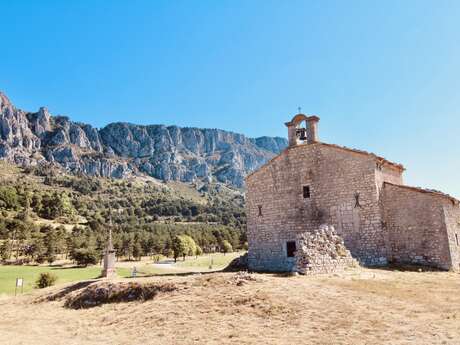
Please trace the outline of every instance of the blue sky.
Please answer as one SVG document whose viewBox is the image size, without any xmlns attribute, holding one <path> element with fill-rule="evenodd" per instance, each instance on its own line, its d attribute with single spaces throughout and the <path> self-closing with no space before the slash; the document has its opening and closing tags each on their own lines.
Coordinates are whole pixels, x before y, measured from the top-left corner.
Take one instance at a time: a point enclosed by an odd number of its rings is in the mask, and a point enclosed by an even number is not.
<svg viewBox="0 0 460 345">
<path fill-rule="evenodd" d="M 213 1 L 115 1 L 54 1 L 0 0 L 1 18 L 0 87 L 18 107 L 33 111 L 45 104 L 53 114 L 65 114 L 77 121 L 87 122 L 99 127 L 113 121 L 126 121 L 142 124 L 159 124 L 220 128 L 255 136 L 286 136 L 284 124 L 301 105 L 303 112 L 320 116 L 320 140 L 372 151 L 406 165 L 406 183 L 439 189 L 460 197 L 460 185 L 457 180 L 460 170 L 460 21 L 460 1 L 267 1 Z"/>
</svg>

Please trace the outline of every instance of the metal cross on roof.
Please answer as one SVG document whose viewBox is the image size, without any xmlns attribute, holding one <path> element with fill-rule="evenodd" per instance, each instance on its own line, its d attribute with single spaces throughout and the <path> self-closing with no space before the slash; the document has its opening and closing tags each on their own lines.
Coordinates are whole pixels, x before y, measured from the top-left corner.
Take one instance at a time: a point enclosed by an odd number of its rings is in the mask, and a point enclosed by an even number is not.
<svg viewBox="0 0 460 345">
<path fill-rule="evenodd" d="M 298 113 L 301 114 L 301 107 L 299 105 L 298 109 Z"/>
</svg>

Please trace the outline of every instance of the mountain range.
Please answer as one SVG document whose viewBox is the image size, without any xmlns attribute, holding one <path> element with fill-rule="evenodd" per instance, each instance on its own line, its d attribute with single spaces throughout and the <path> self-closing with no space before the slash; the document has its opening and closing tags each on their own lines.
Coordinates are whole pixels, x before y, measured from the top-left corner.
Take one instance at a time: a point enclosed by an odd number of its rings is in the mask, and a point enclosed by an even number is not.
<svg viewBox="0 0 460 345">
<path fill-rule="evenodd" d="M 100 129 L 95 128 L 88 124 L 71 121 L 67 116 L 52 116 L 46 108 L 42 107 L 36 112 L 28 112 L 15 107 L 4 93 L 0 92 L 0 159 L 25 167 L 33 165 L 54 165 L 70 173 L 104 177 L 121 178 L 136 175 L 147 175 L 164 181 L 201 182 L 220 182 L 238 188 L 244 187 L 244 177 L 273 157 L 287 146 L 287 140 L 279 137 L 269 137 L 249 138 L 241 134 L 218 129 L 208 129 L 158 125 L 137 125 L 123 122 L 112 123 Z"/>
</svg>

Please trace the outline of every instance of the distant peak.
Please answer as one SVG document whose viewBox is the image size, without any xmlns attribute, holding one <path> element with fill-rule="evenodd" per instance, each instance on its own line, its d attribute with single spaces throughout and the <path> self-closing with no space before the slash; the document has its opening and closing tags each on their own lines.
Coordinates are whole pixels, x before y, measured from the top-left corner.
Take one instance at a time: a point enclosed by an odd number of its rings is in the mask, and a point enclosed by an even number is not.
<svg viewBox="0 0 460 345">
<path fill-rule="evenodd" d="M 48 110 L 47 107 L 40 107 L 38 112 L 40 115 L 49 117 L 50 115 Z"/>
<path fill-rule="evenodd" d="M 2 92 L 0 90 L 0 107 L 2 107 L 3 109 L 3 107 L 11 105 L 11 103 L 7 96 Z"/>
</svg>

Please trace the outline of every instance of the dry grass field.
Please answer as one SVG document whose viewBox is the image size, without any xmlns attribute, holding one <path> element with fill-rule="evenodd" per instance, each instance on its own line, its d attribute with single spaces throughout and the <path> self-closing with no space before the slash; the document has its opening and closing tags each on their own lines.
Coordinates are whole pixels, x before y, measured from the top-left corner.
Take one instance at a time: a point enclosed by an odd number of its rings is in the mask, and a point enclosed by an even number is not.
<svg viewBox="0 0 460 345">
<path fill-rule="evenodd" d="M 64 307 L 65 295 L 62 285 L 19 297 L 4 297 L 0 302 L 0 344 L 7 344 L 185 344 L 393 344 L 460 344 L 460 274 L 440 272 L 405 272 L 385 270 L 357 269 L 346 273 L 312 277 L 254 274 L 255 280 L 238 281 L 236 273 L 214 273 L 195 275 L 136 278 L 140 282 L 172 283 L 177 287 L 176 291 L 160 293 L 151 301 L 109 304 L 87 309 L 69 309 Z M 41 297 L 62 292 L 62 298 L 54 301 L 37 302 Z"/>
</svg>

